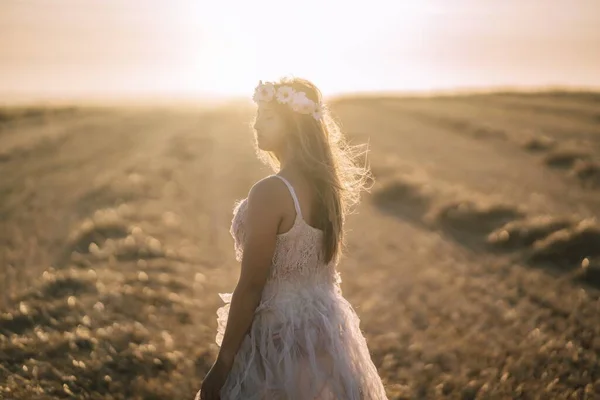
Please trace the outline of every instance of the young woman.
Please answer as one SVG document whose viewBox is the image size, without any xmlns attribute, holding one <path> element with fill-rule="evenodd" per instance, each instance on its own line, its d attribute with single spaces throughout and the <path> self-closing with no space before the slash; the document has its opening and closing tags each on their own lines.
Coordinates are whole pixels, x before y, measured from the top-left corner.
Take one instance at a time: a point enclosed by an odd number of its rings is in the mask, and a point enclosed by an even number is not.
<svg viewBox="0 0 600 400">
<path fill-rule="evenodd" d="M 373 363 L 355 311 L 342 294 L 340 287 L 341 279 L 336 267 L 342 249 L 345 216 L 359 200 L 360 192 L 367 182 L 368 171 L 356 163 L 356 148 L 347 145 L 323 104 L 320 91 L 307 80 L 294 78 L 272 83 L 260 83 L 253 96 L 258 108 L 254 126 L 259 156 L 273 168 L 275 174 L 261 180 L 252 187 L 248 196 L 235 207 L 231 230 L 242 271 L 233 294 L 220 294 L 226 304 L 218 310 L 218 331 L 216 339 L 220 351 L 216 361 L 204 380 L 196 399 L 249 400 L 322 400 L 387 399 L 383 384 Z"/>
</svg>

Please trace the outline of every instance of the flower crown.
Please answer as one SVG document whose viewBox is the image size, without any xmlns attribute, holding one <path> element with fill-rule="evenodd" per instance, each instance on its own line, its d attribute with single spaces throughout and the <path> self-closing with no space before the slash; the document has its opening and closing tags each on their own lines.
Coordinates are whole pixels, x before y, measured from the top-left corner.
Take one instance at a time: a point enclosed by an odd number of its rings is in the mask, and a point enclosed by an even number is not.
<svg viewBox="0 0 600 400">
<path fill-rule="evenodd" d="M 303 114 L 309 114 L 318 121 L 322 118 L 323 114 L 321 105 L 308 98 L 305 92 L 297 91 L 292 86 L 279 86 L 277 89 L 274 84 L 269 82 L 264 83 L 260 81 L 254 92 L 253 99 L 257 104 L 260 102 L 269 102 L 275 99 L 280 104 L 286 104 L 290 106 L 293 111 Z"/>
</svg>

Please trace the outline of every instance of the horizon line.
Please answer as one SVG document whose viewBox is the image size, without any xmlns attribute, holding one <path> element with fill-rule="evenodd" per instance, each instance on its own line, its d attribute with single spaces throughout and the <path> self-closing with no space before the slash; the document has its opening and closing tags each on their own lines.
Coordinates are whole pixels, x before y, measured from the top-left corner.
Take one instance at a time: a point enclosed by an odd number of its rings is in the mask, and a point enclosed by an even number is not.
<svg viewBox="0 0 600 400">
<path fill-rule="evenodd" d="M 34 105 L 43 103 L 71 105 L 76 102 L 87 104 L 117 104 L 121 103 L 130 104 L 156 104 L 174 102 L 184 103 L 193 102 L 205 103 L 210 102 L 251 101 L 251 95 L 243 95 L 203 92 L 188 92 L 184 91 L 158 92 L 87 93 L 64 95 L 50 94 L 32 94 L 9 92 L 0 92 L 0 107 L 16 105 Z M 547 84 L 549 85 L 501 85 L 479 86 L 462 86 L 432 89 L 395 89 L 373 90 L 356 90 L 338 91 L 322 95 L 326 99 L 332 99 L 348 97 L 391 96 L 396 97 L 430 97 L 456 95 L 507 93 L 550 93 L 554 92 L 577 93 L 600 93 L 600 85 L 589 85 L 585 86 L 575 85 Z"/>
</svg>

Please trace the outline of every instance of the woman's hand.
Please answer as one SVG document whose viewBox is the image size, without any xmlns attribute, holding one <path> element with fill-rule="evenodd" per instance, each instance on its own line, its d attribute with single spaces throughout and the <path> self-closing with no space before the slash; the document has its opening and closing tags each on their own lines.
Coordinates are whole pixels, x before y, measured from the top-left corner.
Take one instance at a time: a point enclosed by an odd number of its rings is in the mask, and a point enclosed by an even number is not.
<svg viewBox="0 0 600 400">
<path fill-rule="evenodd" d="M 200 400 L 220 400 L 220 392 L 225 383 L 226 380 L 231 369 L 231 366 L 218 358 L 217 359 L 205 377 L 200 390 Z"/>
</svg>

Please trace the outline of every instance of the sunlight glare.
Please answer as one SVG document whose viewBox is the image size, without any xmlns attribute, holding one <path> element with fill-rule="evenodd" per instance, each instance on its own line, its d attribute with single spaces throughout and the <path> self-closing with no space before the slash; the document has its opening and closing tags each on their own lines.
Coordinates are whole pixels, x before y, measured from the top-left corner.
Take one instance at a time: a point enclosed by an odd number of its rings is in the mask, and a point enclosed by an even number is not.
<svg viewBox="0 0 600 400">
<path fill-rule="evenodd" d="M 194 7 L 193 13 L 207 25 L 208 34 L 202 51 L 191 56 L 195 69 L 199 71 L 191 85 L 194 89 L 222 94 L 238 94 L 247 93 L 254 88 L 259 80 L 275 80 L 283 76 L 296 76 L 307 77 L 319 84 L 324 92 L 336 92 L 346 90 L 353 82 L 361 86 L 361 79 L 371 85 L 377 77 L 366 77 L 361 74 L 361 65 L 352 62 L 355 52 L 364 48 L 377 48 L 383 36 L 394 33 L 388 30 L 407 31 L 418 29 L 428 8 L 415 1 L 407 1 L 392 8 L 390 3 L 382 4 L 382 10 L 386 7 L 385 13 L 376 13 L 378 0 L 372 3 L 367 11 L 361 6 L 336 2 L 323 3 L 317 0 L 308 0 L 291 12 L 281 13 L 281 4 L 275 0 L 262 0 L 257 3 L 227 1 L 212 5 L 208 8 L 199 4 Z M 218 24 L 211 23 L 211 14 L 227 14 L 228 18 Z M 188 9 L 182 18 L 189 18 Z M 210 82 L 205 81 L 210 76 Z"/>
</svg>

